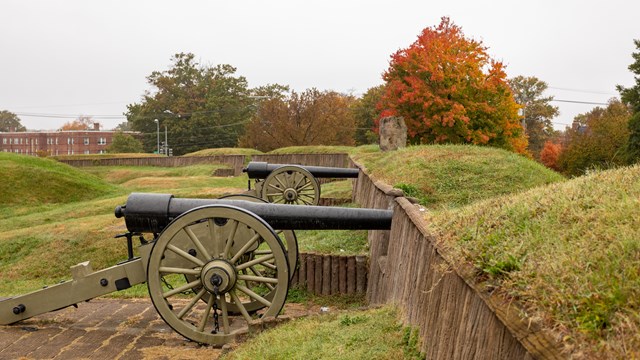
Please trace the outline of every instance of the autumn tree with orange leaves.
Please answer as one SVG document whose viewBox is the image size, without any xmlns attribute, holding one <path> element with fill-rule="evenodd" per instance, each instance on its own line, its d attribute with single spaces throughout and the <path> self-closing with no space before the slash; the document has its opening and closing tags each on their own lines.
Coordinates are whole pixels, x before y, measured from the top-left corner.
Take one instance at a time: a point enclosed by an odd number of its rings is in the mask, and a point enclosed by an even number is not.
<svg viewBox="0 0 640 360">
<path fill-rule="evenodd" d="M 261 101 L 257 113 L 245 128 L 245 134 L 240 138 L 239 145 L 243 147 L 255 148 L 261 151 L 268 151 L 282 147 L 318 145 L 354 145 L 355 120 L 351 106 L 355 100 L 352 96 L 340 94 L 333 91 L 321 91 L 313 88 L 300 93 L 294 91 L 288 96 L 274 97 Z"/>
<path fill-rule="evenodd" d="M 555 143 L 549 140 L 547 140 L 544 144 L 542 149 L 540 153 L 540 162 L 546 166 L 554 170 L 559 171 L 558 160 L 560 155 L 562 151 L 562 147 L 561 144 Z"/>
<path fill-rule="evenodd" d="M 460 27 L 455 25 L 448 17 L 443 17 L 439 26 L 424 29 L 418 38 L 411 46 L 392 55 L 389 68 L 383 75 L 386 85 L 379 107 L 382 111 L 380 116 L 403 116 L 408 128 L 408 137 L 411 143 L 467 143 L 496 146 L 521 153 L 526 153 L 527 141 L 523 133 L 518 114 L 518 106 L 507 83 L 503 64 L 490 58 L 482 42 L 465 37 Z"/>
<path fill-rule="evenodd" d="M 81 115 L 76 119 L 71 121 L 65 122 L 59 130 L 65 131 L 78 130 L 88 130 L 93 129 L 95 122 L 90 116 Z"/>
</svg>

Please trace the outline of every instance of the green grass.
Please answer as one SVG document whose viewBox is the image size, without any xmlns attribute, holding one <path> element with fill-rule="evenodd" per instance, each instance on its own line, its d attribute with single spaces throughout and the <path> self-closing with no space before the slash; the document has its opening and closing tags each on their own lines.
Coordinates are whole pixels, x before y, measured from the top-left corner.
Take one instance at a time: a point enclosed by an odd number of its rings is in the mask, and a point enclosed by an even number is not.
<svg viewBox="0 0 640 360">
<path fill-rule="evenodd" d="M 49 158 L 56 160 L 94 160 L 116 158 L 136 158 L 159 157 L 164 155 L 153 154 L 147 153 L 118 153 L 116 154 L 88 154 L 66 155 L 62 155 L 50 156 Z"/>
<path fill-rule="evenodd" d="M 300 252 L 313 252 L 327 254 L 356 255 L 367 255 L 369 251 L 368 245 L 367 234 L 367 230 L 301 230 L 296 232 Z"/>
<path fill-rule="evenodd" d="M 343 313 L 338 312 L 292 320 L 274 329 L 268 330 L 251 339 L 241 346 L 222 358 L 229 360 L 256 359 L 401 359 L 421 359 L 425 358 L 416 349 L 416 333 L 405 329 L 396 321 L 397 313 L 392 307 L 383 308 Z"/>
<path fill-rule="evenodd" d="M 431 209 L 445 208 L 462 206 L 480 200 L 517 192 L 535 187 L 565 180 L 562 176 L 533 161 L 516 154 L 499 149 L 487 147 L 456 145 L 430 145 L 409 147 L 390 152 L 362 153 L 354 155 L 355 160 L 363 164 L 375 178 L 407 192 L 409 196 L 416 197 L 422 204 Z"/>
<path fill-rule="evenodd" d="M 363 153 L 378 152 L 380 148 L 376 145 L 364 145 L 359 147 L 343 146 L 295 146 L 276 149 L 269 152 L 269 154 L 332 154 L 343 153 L 347 154 L 358 153 Z"/>
<path fill-rule="evenodd" d="M 228 155 L 244 155 L 248 156 L 258 154 L 262 154 L 262 152 L 258 150 L 254 149 L 246 148 L 215 148 L 211 149 L 205 149 L 183 155 L 184 156 L 205 156 Z"/>
<path fill-rule="evenodd" d="M 0 153 L 0 174 L 2 174 L 2 181 L 0 181 L 0 215 L 10 217 L 14 210 L 9 211 L 9 207 L 23 208 L 45 204 L 58 204 L 93 199 L 103 196 L 117 193 L 119 189 L 115 186 L 107 183 L 95 176 L 88 174 L 64 164 L 52 160 L 8 153 Z"/>
<path fill-rule="evenodd" d="M 638 358 L 640 354 L 640 216 L 640 166 L 600 172 L 591 175 L 509 196 L 493 198 L 458 209 L 431 213 L 427 218 L 432 230 L 440 234 L 439 239 L 453 257 L 453 261 L 471 263 L 477 270 L 477 281 L 497 290 L 521 306 L 524 317 L 542 319 L 547 326 L 561 333 L 565 342 L 577 352 L 585 352 L 596 357 L 605 353 L 612 358 Z"/>
<path fill-rule="evenodd" d="M 335 181 L 327 183 L 321 185 L 321 198 L 330 198 L 351 199 L 353 184 L 352 186 L 353 179 L 348 179 L 346 180 Z"/>
</svg>

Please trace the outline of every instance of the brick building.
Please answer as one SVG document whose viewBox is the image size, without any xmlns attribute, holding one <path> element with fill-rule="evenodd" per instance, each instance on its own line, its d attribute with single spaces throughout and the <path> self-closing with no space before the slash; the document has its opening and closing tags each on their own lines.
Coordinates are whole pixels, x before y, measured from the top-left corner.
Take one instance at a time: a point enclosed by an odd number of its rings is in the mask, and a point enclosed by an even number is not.
<svg viewBox="0 0 640 360">
<path fill-rule="evenodd" d="M 0 151 L 29 155 L 36 155 L 39 153 L 44 153 L 52 156 L 59 155 L 90 154 L 101 154 L 106 153 L 107 146 L 111 144 L 113 136 L 117 131 L 101 131 L 97 126 L 92 130 L 52 131 L 1 132 L 0 133 Z"/>
</svg>

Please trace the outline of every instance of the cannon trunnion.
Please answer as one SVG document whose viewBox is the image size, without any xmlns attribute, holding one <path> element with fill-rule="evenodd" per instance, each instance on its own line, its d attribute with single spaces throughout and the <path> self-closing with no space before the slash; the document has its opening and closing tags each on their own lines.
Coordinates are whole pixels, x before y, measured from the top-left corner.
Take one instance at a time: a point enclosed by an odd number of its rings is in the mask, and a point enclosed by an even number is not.
<svg viewBox="0 0 640 360">
<path fill-rule="evenodd" d="M 125 205 L 116 207 L 115 216 L 125 218 L 129 245 L 134 234 L 152 233 L 154 238 L 152 242 L 141 241 L 139 256 L 109 268 L 94 272 L 86 262 L 73 267 L 73 280 L 28 294 L 0 301 L 0 324 L 10 324 L 46 312 L 72 305 L 111 292 L 121 290 L 146 281 L 152 303 L 165 322 L 176 331 L 190 340 L 219 346 L 227 343 L 257 321 L 278 315 L 284 305 L 288 290 L 290 277 L 295 270 L 298 250 L 293 229 L 389 229 L 391 225 L 392 211 L 384 210 L 269 204 L 263 200 L 238 195 L 227 199 L 180 199 L 168 194 L 149 194 L 135 193 L 130 195 Z"/>
</svg>

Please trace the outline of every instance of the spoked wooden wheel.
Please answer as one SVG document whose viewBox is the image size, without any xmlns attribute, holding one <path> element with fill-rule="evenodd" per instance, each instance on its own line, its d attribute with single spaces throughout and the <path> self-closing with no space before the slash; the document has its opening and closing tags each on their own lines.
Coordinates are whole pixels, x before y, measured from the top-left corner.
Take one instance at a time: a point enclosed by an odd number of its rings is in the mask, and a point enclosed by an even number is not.
<svg viewBox="0 0 640 360">
<path fill-rule="evenodd" d="M 320 187 L 317 181 L 311 173 L 302 167 L 286 165 L 278 168 L 271 172 L 264 181 L 262 189 L 262 198 L 271 203 L 307 205 L 318 205 L 320 197 Z"/>
<path fill-rule="evenodd" d="M 289 267 L 286 255 L 281 242 L 273 230 L 266 222 L 247 210 L 225 205 L 210 205 L 191 210 L 179 216 L 166 227 L 156 241 L 151 252 L 147 269 L 147 281 L 150 297 L 156 309 L 165 322 L 182 336 L 197 342 L 215 345 L 222 345 L 232 340 L 236 333 L 258 318 L 266 316 L 277 316 L 284 304 L 288 290 Z M 262 308 L 258 313 L 251 315 L 244 305 L 259 301 Z M 233 307 L 241 316 L 231 317 Z"/>
<path fill-rule="evenodd" d="M 289 264 L 289 273 L 291 278 L 296 270 L 299 254 L 297 239 L 294 230 L 276 230 L 276 234 L 280 237 L 281 241 L 285 247 Z M 267 203 L 267 201 L 251 194 L 234 194 L 221 197 L 220 199 L 231 200 L 236 200 Z M 282 238 L 284 235 L 284 241 Z"/>
</svg>

